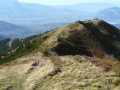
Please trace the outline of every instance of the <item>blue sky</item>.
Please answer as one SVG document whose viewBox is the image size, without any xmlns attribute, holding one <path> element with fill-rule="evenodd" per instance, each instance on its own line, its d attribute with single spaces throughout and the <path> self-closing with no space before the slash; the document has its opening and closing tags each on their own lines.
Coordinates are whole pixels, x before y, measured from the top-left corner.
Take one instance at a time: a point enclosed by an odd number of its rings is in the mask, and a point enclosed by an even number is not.
<svg viewBox="0 0 120 90">
<path fill-rule="evenodd" d="M 83 3 L 96 2 L 104 2 L 116 4 L 120 3 L 120 0 L 18 0 L 22 2 L 35 3 L 39 3 L 49 5 L 65 5 L 70 4 Z"/>
</svg>

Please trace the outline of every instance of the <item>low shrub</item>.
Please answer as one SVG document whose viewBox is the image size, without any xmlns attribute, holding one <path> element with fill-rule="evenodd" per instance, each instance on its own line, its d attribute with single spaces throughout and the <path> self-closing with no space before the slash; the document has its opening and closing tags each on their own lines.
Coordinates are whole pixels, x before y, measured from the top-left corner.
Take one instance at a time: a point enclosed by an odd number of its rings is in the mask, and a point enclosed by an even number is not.
<svg viewBox="0 0 120 90">
<path fill-rule="evenodd" d="M 102 64 L 101 66 L 106 72 L 111 70 L 112 66 L 108 64 Z"/>
<path fill-rule="evenodd" d="M 61 56 L 54 56 L 52 57 L 51 58 L 52 63 L 53 62 L 55 66 L 60 67 L 61 67 L 62 63 L 62 61 L 60 57 Z"/>
<path fill-rule="evenodd" d="M 73 60 L 80 61 L 81 61 L 81 56 L 77 55 L 76 54 L 73 58 Z"/>
<path fill-rule="evenodd" d="M 94 60 L 89 60 L 89 62 L 93 63 L 91 64 L 96 64 L 98 62 Z"/>
<path fill-rule="evenodd" d="M 117 65 L 114 65 L 112 69 L 117 73 L 120 74 L 120 64 L 115 64 Z"/>
<path fill-rule="evenodd" d="M 74 60 L 81 62 L 86 61 L 86 58 L 84 56 L 76 55 L 73 57 L 73 61 Z"/>
<path fill-rule="evenodd" d="M 116 60 L 100 59 L 101 58 L 90 58 L 89 61 L 97 66 L 101 67 L 106 71 L 110 71 L 111 70 L 116 72 L 120 74 L 120 61 Z M 112 59 L 112 58 L 111 57 L 111 59 Z"/>
<path fill-rule="evenodd" d="M 111 60 L 115 60 L 115 59 L 114 55 L 111 55 L 105 54 L 103 58 L 104 59 Z"/>
</svg>

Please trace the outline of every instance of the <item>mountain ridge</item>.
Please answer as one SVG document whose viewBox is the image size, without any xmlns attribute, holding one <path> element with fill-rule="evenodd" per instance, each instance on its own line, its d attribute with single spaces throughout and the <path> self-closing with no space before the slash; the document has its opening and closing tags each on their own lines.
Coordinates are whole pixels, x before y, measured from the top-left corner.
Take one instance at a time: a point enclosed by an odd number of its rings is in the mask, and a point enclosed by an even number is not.
<svg viewBox="0 0 120 90">
<path fill-rule="evenodd" d="M 104 43 L 105 45 L 107 45 L 107 43 L 112 43 L 107 41 L 108 38 L 110 39 L 109 36 L 111 36 L 111 35 L 107 35 L 106 30 L 104 30 L 104 27 L 103 28 L 97 27 L 97 23 L 95 23 L 96 25 L 94 25 L 95 27 L 92 27 L 92 30 L 90 26 L 92 26 L 92 24 L 90 25 L 90 23 L 94 23 L 91 20 L 89 24 L 89 21 L 88 22 L 85 22 L 85 24 L 80 22 L 76 22 L 71 24 L 68 24 L 69 25 L 64 26 L 57 29 L 61 29 L 59 30 L 61 34 L 62 31 L 63 30 L 63 32 L 66 32 L 66 33 L 62 33 L 64 35 L 64 37 L 62 37 L 63 38 L 58 40 L 58 43 L 60 41 L 61 43 L 62 39 L 64 40 L 66 40 L 65 38 L 65 36 L 67 37 L 68 40 L 67 40 L 67 42 L 71 43 L 71 41 L 69 41 L 73 39 L 73 41 L 74 41 L 74 38 L 77 37 L 76 39 L 78 39 L 78 42 L 82 44 L 82 42 L 79 42 L 80 40 L 79 41 L 80 37 L 78 36 L 79 35 L 79 33 L 81 33 L 82 31 L 81 32 L 78 31 L 81 30 L 82 28 L 89 31 L 86 31 L 86 33 L 85 34 L 87 34 L 88 33 L 88 35 L 90 35 L 90 36 L 86 37 L 87 39 L 85 41 L 83 45 L 87 46 L 85 45 L 85 43 L 87 44 L 86 42 L 88 41 L 89 42 L 89 39 L 91 39 L 91 42 L 93 42 L 93 44 L 96 44 L 94 43 L 95 41 L 93 41 L 91 38 L 88 39 L 88 37 L 91 37 L 92 34 L 93 39 L 96 38 L 98 42 L 101 42 L 101 40 L 99 41 L 99 38 L 101 39 L 101 36 L 104 36 L 103 40 L 105 40 L 106 42 L 108 42 L 105 44 L 105 42 Z M 46 41 L 43 46 L 45 46 L 46 44 L 47 48 L 48 48 L 49 44 L 50 46 L 53 46 L 52 44 L 54 43 L 55 44 L 54 42 L 56 42 L 55 40 L 56 40 L 56 38 L 59 38 L 54 36 L 54 33 L 53 36 L 51 36 L 51 40 L 53 40 L 52 42 L 49 43 Z M 119 29 L 116 29 L 115 27 L 112 26 L 112 28 L 113 28 L 118 31 L 114 31 L 116 36 L 117 36 L 117 38 L 119 38 L 119 34 L 118 33 L 119 33 Z M 105 24 L 107 24 L 108 26 L 110 25 L 108 23 L 106 23 L 100 20 L 94 20 L 94 21 L 98 21 L 98 23 L 101 22 L 105 23 Z M 70 34 L 73 35 L 74 33 L 76 34 L 74 36 L 69 36 L 69 32 L 74 32 Z M 98 33 L 98 35 L 99 37 L 97 37 L 97 35 L 95 35 L 94 31 L 96 30 L 97 31 L 96 34 Z M 67 28 L 68 27 L 68 31 L 65 31 L 64 28 Z M 108 31 L 111 31 L 111 29 L 110 28 L 107 28 L 108 29 Z M 113 49 L 113 52 L 114 50 L 116 51 L 119 47 L 117 49 L 115 48 Z M 114 45 L 112 45 L 110 44 L 111 45 L 110 47 L 114 47 Z M 103 31 L 100 31 L 101 30 L 103 29 Z M 109 34 L 112 34 L 109 32 Z M 73 37 L 70 39 L 70 37 Z M 114 40 L 114 38 L 111 37 Z M 73 43 L 75 44 L 74 42 L 72 42 Z M 79 25 L 81 25 L 80 27 Z M 86 28 L 86 26 L 88 27 Z M 103 33 L 103 31 L 105 32 Z M 103 33 L 102 35 L 101 33 Z M 106 35 L 104 33 L 106 33 Z M 85 35 L 83 34 L 83 36 Z M 68 36 L 66 36 L 67 34 Z M 83 38 L 82 36 L 81 38 Z M 48 40 L 50 40 L 49 38 Z M 91 44 L 91 46 L 93 45 Z M 88 47 L 90 47 L 87 45 Z M 108 48 L 105 46 L 106 48 Z M 53 50 L 55 49 L 53 48 Z M 98 26 L 99 26 L 99 23 Z M 73 31 L 70 30 L 73 30 Z M 97 44 L 100 45 L 100 44 Z M 104 50 L 104 49 L 101 49 Z M 104 24 L 103 25 L 104 26 Z M 77 26 L 75 27 L 75 26 Z M 73 28 L 71 29 L 71 28 Z M 88 28 L 90 28 L 88 29 Z M 79 29 L 77 30 L 77 29 Z M 84 31 L 83 32 L 84 33 Z M 55 34 L 57 34 L 55 33 Z M 90 34 L 90 33 L 92 33 Z M 60 35 L 59 36 L 60 37 Z M 106 38 L 106 40 L 105 39 Z M 64 41 L 63 42 L 64 43 Z M 78 44 L 76 43 L 76 44 Z M 60 45 L 58 44 L 58 45 Z M 42 49 L 43 47 L 41 49 Z M 64 50 L 62 49 L 62 50 Z M 89 25 L 90 25 L 90 26 Z M 72 27 L 73 26 L 73 27 Z M 78 28 L 77 28 L 78 27 Z M 105 27 L 106 28 L 106 27 Z M 62 28 L 63 28 L 63 29 Z M 99 28 L 100 28 L 100 29 Z M 61 30 L 61 31 L 60 30 Z M 93 30 L 94 30 L 94 31 Z M 100 32 L 99 32 L 100 31 Z M 88 32 L 89 32 L 89 33 Z M 78 35 L 77 35 L 78 34 Z M 78 36 L 78 37 L 77 37 Z M 97 37 L 97 38 L 96 37 Z M 79 38 L 79 39 L 78 39 Z M 69 40 L 70 39 L 70 40 Z M 88 40 L 87 40 L 88 39 Z M 86 41 L 87 40 L 87 41 Z M 111 41 L 112 41 L 112 40 Z M 77 42 L 77 41 L 76 41 Z M 52 43 L 53 42 L 53 43 Z M 56 45 L 57 46 L 57 45 Z M 59 46 L 58 46 L 59 47 Z M 77 46 L 78 47 L 78 46 Z M 97 46 L 96 46 L 97 47 Z M 104 46 L 103 46 L 104 47 Z M 116 46 L 115 46 L 116 47 Z M 76 50 L 76 49 L 75 50 Z M 109 49 L 110 50 L 110 49 Z M 59 51 L 59 50 L 58 50 Z M 69 51 L 68 52 L 69 52 Z"/>
<path fill-rule="evenodd" d="M 52 30 L 40 35 L 38 35 L 34 38 L 31 39 L 19 46 L 13 50 L 6 54 L 0 54 L 5 56 L 3 57 L 5 58 L 0 57 L 2 58 L 0 59 L 7 59 L 0 62 L 3 63 L 4 63 L 12 60 L 17 58 L 18 56 L 20 57 L 30 53 L 35 52 L 41 51 L 42 52 L 46 55 L 51 55 L 52 53 L 50 52 L 56 52 L 58 56 L 59 55 L 63 55 L 61 56 L 68 55 L 83 55 L 92 56 L 103 58 L 107 55 L 111 55 L 116 58 L 119 59 L 120 51 L 120 45 L 119 47 L 120 41 L 120 30 L 115 27 L 112 25 L 102 20 L 96 19 L 92 19 L 94 20 L 80 21 L 79 21 L 72 23 L 66 25 L 53 30 Z"/>
</svg>

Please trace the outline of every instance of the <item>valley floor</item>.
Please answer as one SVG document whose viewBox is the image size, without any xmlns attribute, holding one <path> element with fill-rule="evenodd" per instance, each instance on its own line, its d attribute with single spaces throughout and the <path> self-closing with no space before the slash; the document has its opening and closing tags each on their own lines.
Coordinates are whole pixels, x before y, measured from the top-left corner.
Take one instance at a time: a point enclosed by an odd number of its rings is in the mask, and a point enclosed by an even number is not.
<svg viewBox="0 0 120 90">
<path fill-rule="evenodd" d="M 7 66 L 0 66 L 0 90 L 120 90 L 120 77 L 116 73 L 112 71 L 106 72 L 100 67 L 95 66 L 95 65 L 90 62 L 88 62 L 86 57 L 84 56 L 79 56 L 79 60 L 75 60 L 75 56 L 57 56 L 49 58 L 47 57 L 42 57 L 42 55 L 41 53 L 37 53 L 37 54 L 21 58 L 14 61 L 10 64 Z"/>
</svg>

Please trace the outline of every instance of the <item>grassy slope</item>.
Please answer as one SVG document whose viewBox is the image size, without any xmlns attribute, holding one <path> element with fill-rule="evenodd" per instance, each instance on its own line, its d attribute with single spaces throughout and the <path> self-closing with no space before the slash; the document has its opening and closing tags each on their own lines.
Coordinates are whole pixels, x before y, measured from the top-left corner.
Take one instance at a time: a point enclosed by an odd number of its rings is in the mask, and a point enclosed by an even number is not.
<svg viewBox="0 0 120 90">
<path fill-rule="evenodd" d="M 109 89 L 110 90 L 118 90 L 120 87 L 120 78 L 118 74 L 113 72 L 114 71 L 105 72 L 103 68 L 97 67 L 93 64 L 87 61 L 89 57 L 81 56 L 80 55 L 79 58 L 75 58 L 79 56 L 65 56 L 59 57 L 60 56 L 48 58 L 49 57 L 42 57 L 42 55 L 39 51 L 37 54 L 31 55 L 26 57 L 20 58 L 12 62 L 10 65 L 2 67 L 4 66 L 1 66 L 0 69 L 0 88 L 4 90 L 8 89 L 17 90 L 41 90 L 39 89 L 46 90 L 50 89 L 49 90 L 53 89 L 58 90 L 68 90 L 68 89 L 72 90 L 79 89 L 92 90 L 96 89 L 105 90 Z"/>
</svg>

